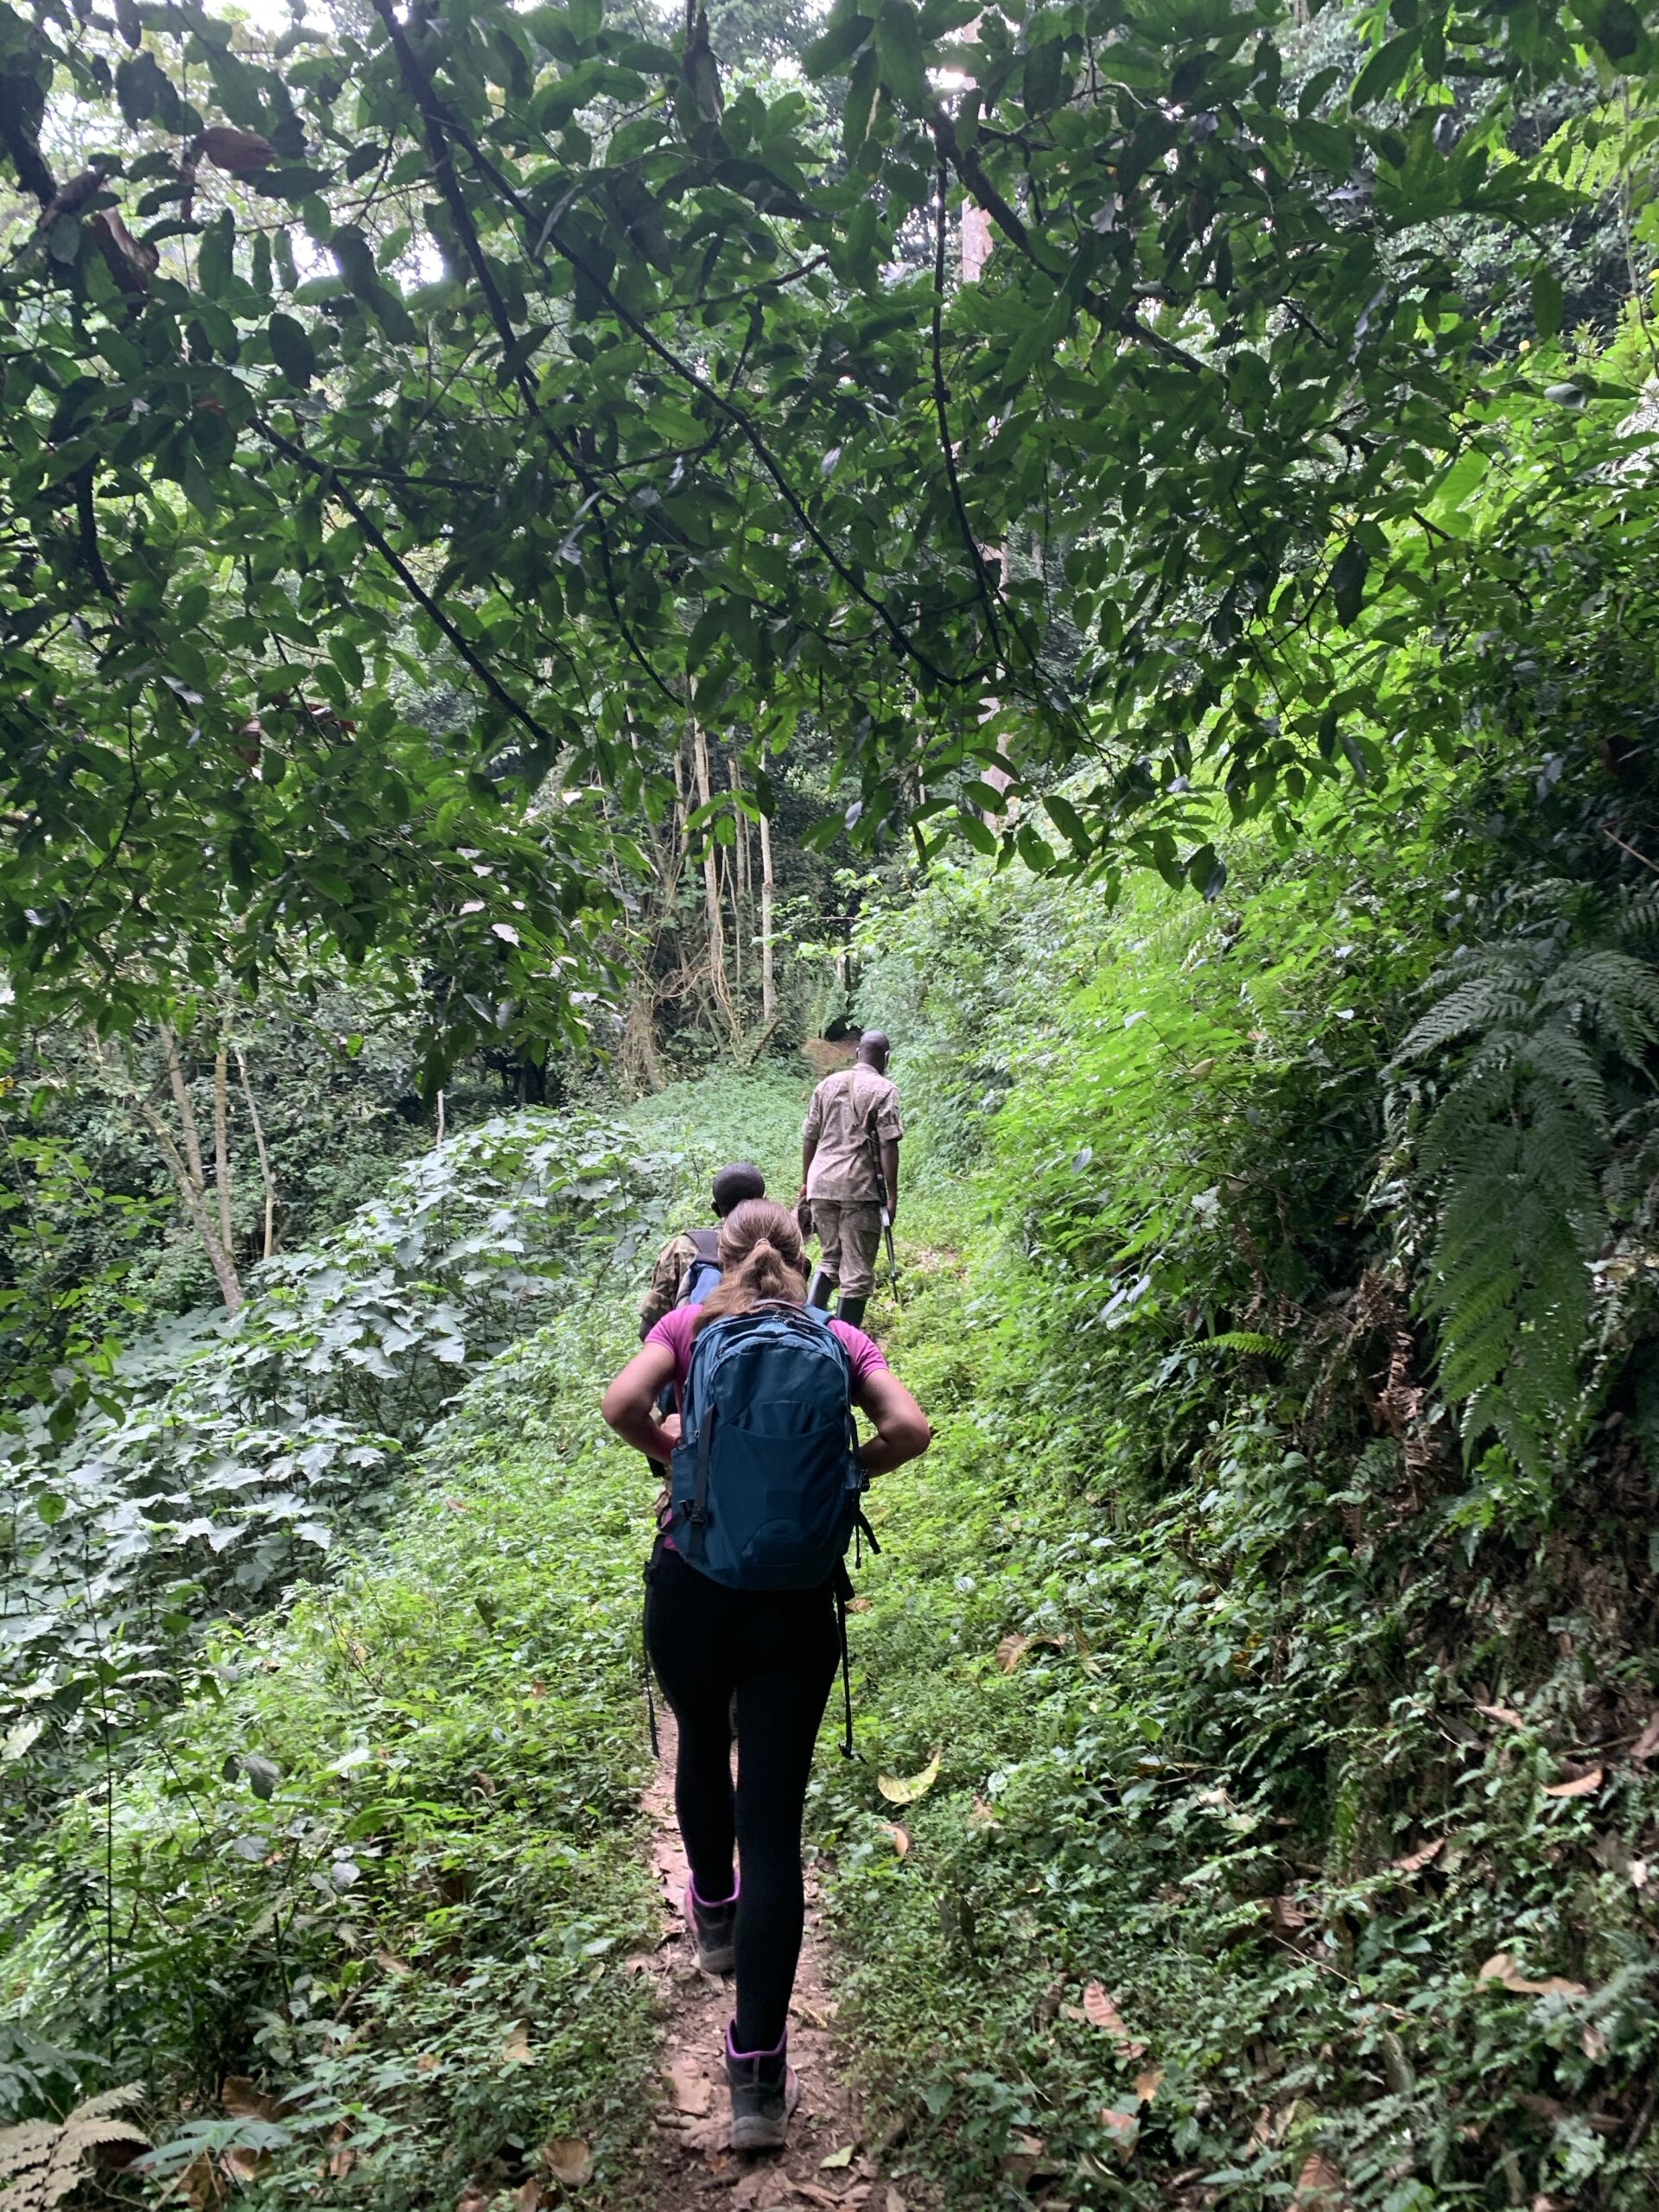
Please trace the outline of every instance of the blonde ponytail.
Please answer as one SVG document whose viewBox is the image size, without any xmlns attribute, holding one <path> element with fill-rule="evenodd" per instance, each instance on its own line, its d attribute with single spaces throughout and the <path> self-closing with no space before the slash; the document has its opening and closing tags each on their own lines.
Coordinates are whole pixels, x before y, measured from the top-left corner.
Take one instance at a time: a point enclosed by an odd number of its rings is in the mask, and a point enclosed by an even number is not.
<svg viewBox="0 0 1659 2212">
<path fill-rule="evenodd" d="M 747 1312 L 764 1303 L 804 1304 L 807 1267 L 804 1245 L 793 1214 L 773 1201 L 760 1198 L 744 1201 L 728 1214 L 721 1225 L 718 1249 L 722 1271 L 721 1281 L 697 1310 L 695 1330 L 722 1316 Z"/>
</svg>

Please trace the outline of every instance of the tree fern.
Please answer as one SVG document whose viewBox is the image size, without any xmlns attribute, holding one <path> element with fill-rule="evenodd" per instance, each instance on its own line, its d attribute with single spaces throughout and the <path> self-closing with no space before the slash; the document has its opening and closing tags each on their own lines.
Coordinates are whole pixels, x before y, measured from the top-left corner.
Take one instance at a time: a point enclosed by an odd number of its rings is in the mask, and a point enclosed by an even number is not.
<svg viewBox="0 0 1659 2212">
<path fill-rule="evenodd" d="M 142 2087 L 133 2084 L 101 2093 L 79 2103 L 60 2121 L 29 2120 L 0 2132 L 0 2212 L 50 2212 L 85 2178 L 86 2155 L 104 2145 L 119 2144 L 143 2147 L 149 2140 L 132 2123 L 115 2116 L 138 2101 Z"/>
<path fill-rule="evenodd" d="M 1642 1063 L 1659 1036 L 1659 976 L 1648 962 L 1610 947 L 1565 954 L 1553 938 L 1482 949 L 1433 979 L 1445 993 L 1408 1034 L 1391 1067 L 1395 1103 L 1416 1109 L 1415 1173 L 1437 1211 L 1423 1303 L 1440 1325 L 1441 1389 L 1459 1409 L 1463 1438 L 1471 1452 L 1494 1434 L 1516 1463 L 1536 1479 L 1570 1443 L 1580 1420 L 1580 1364 L 1590 1332 L 1591 1264 L 1609 1234 L 1604 1183 L 1612 1135 L 1609 1076 L 1643 1082 Z M 1637 942 L 1659 918 L 1632 899 L 1623 918 L 1627 942 Z"/>
</svg>

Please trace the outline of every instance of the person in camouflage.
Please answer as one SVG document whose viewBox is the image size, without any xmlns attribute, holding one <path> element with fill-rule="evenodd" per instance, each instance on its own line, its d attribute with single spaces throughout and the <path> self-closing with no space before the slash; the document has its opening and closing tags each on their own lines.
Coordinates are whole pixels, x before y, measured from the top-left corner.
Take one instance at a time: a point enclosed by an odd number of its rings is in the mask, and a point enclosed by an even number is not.
<svg viewBox="0 0 1659 2212">
<path fill-rule="evenodd" d="M 640 1303 L 640 1338 L 643 1341 L 655 1324 L 678 1304 L 687 1271 L 698 1258 L 714 1258 L 718 1225 L 741 1202 L 766 1196 L 765 1180 L 760 1171 L 750 1163 L 735 1163 L 723 1167 L 714 1178 L 711 1194 L 715 1224 L 705 1230 L 679 1231 L 664 1244 L 656 1259 L 649 1287 Z"/>
</svg>

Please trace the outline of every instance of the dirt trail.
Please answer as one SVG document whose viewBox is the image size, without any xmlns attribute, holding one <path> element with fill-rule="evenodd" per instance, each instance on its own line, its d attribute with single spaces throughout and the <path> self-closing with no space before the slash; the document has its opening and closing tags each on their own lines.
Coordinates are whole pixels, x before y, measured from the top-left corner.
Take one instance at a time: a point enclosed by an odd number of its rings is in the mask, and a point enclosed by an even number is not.
<svg viewBox="0 0 1659 2212">
<path fill-rule="evenodd" d="M 672 1715 L 659 1716 L 663 1758 L 644 1802 L 652 1823 L 652 1854 L 663 1892 L 662 1942 L 652 1957 L 635 1963 L 657 1977 L 664 2007 L 663 2091 L 645 2198 L 654 2212 L 805 2212 L 805 2207 L 847 2208 L 849 2212 L 919 2212 L 916 2203 L 887 2182 L 861 2139 L 858 2104 L 840 2071 L 831 2028 L 836 2007 L 827 1990 L 817 1897 L 809 1869 L 804 1942 L 790 2018 L 790 2056 L 802 2082 L 802 2099 L 791 2125 L 790 2146 L 782 2152 L 742 2153 L 730 2150 L 721 2041 L 732 2008 L 733 1983 L 700 1971 L 680 1905 L 688 1876 L 673 1812 L 671 1780 L 675 1744 Z"/>
</svg>

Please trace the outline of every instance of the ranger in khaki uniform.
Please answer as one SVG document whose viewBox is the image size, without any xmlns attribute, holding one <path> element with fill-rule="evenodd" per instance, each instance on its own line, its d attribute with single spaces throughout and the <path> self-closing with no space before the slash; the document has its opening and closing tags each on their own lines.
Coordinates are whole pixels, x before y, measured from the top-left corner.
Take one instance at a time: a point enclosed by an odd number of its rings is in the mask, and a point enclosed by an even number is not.
<svg viewBox="0 0 1659 2212">
<path fill-rule="evenodd" d="M 839 1285 L 839 1318 L 856 1327 L 874 1287 L 874 1269 L 882 1236 L 882 1182 L 889 1223 L 897 1206 L 898 1147 L 903 1134 L 896 1087 L 885 1073 L 890 1052 L 887 1035 L 874 1030 L 862 1033 L 854 1065 L 824 1078 L 812 1096 L 804 1127 L 802 1196 L 810 1203 L 813 1229 L 820 1240 L 821 1257 L 809 1289 L 809 1302 L 827 1309 Z"/>
</svg>

